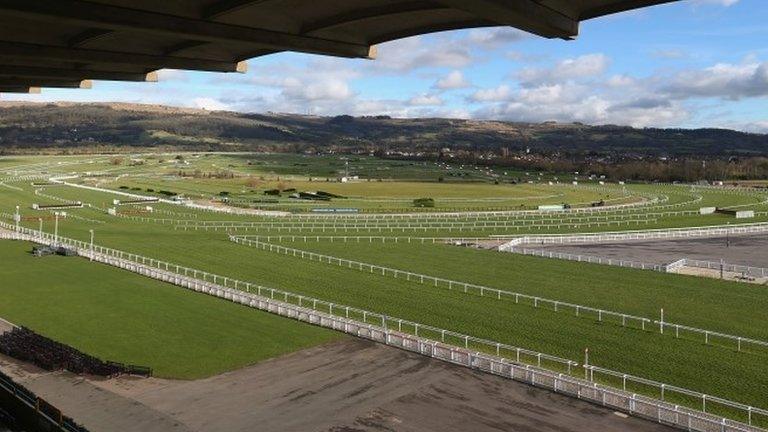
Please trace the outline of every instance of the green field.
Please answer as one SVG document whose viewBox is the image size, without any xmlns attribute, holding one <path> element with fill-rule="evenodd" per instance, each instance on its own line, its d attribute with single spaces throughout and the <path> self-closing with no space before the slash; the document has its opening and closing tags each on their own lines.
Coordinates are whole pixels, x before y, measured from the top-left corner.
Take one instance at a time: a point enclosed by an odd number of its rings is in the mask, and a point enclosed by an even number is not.
<svg viewBox="0 0 768 432">
<path fill-rule="evenodd" d="M 31 203 L 84 202 L 87 208 L 71 210 L 59 222 L 59 234 L 87 242 L 92 228 L 98 244 L 312 297 L 582 362 L 584 349 L 589 347 L 591 364 L 759 407 L 768 407 L 768 377 L 765 373 L 766 350 L 742 350 L 716 342 L 707 345 L 690 335 L 681 337 L 595 319 L 511 302 L 269 252 L 229 242 L 227 233 L 255 235 L 467 237 L 476 236 L 606 231 L 733 224 L 745 222 L 724 214 L 700 216 L 697 209 L 709 206 L 756 210 L 757 217 L 746 222 L 768 221 L 766 192 L 644 184 L 620 185 L 527 183 L 511 184 L 489 175 L 441 182 L 416 172 L 443 174 L 444 168 L 407 166 L 366 157 L 356 161 L 370 173 L 377 166 L 389 167 L 388 181 L 348 183 L 309 181 L 307 177 L 346 168 L 340 158 L 275 155 L 185 155 L 181 165 L 173 155 L 140 156 L 144 165 L 112 164 L 108 157 L 78 158 L 0 158 L 0 180 L 23 174 L 82 173 L 74 182 L 151 195 L 146 189 L 175 191 L 206 202 L 225 189 L 233 199 L 251 200 L 281 182 L 300 190 L 322 190 L 349 197 L 326 205 L 385 212 L 386 217 L 366 216 L 327 217 L 303 213 L 282 217 L 213 213 L 173 204 L 152 204 L 153 213 L 125 205 L 117 208 L 122 218 L 105 214 L 118 194 L 61 186 L 34 188 L 29 180 L 8 180 L 0 189 L 0 218 L 6 222 L 19 204 L 24 226 L 36 230 L 41 216 L 44 231 L 53 232 L 51 214 L 30 209 Z M 45 277 L 87 274 L 90 281 L 73 288 L 49 287 L 44 278 L 34 285 L 42 294 L 3 288 L 0 315 L 105 358 L 151 366 L 163 375 L 190 378 L 209 375 L 338 337 L 332 333 L 167 286 L 75 258 L 35 260 L 18 250 L 16 259 L 30 262 L 6 271 L 15 278 L 29 277 L 31 265 L 55 266 L 44 271 Z M 768 341 L 768 292 L 762 286 L 477 250 L 440 244 L 307 241 L 276 240 L 272 243 L 409 271 L 654 319 L 664 307 L 667 322 Z M 589 213 L 440 214 L 441 210 L 517 209 L 566 202 L 583 208 L 602 198 L 608 206 L 633 204 Z M 74 308 L 89 308 L 68 325 L 46 301 L 55 289 L 73 297 L 64 299 Z M 231 170 L 235 178 L 215 179 L 177 176 L 179 170 Z M 437 207 L 419 215 L 397 216 L 391 212 L 413 212 L 412 198 L 434 197 Z M 152 358 L 137 344 L 125 343 L 135 338 L 143 346 L 163 346 L 168 355 Z M 106 289 L 115 301 L 103 307 L 90 307 Z M 109 319 L 113 328 L 86 327 L 87 336 L 77 328 Z M 265 177 L 258 187 L 245 186 L 252 177 Z M 165 296 L 162 301 L 154 296 L 141 297 L 147 291 Z M 186 352 L 196 361 L 179 361 Z M 168 332 L 145 332 L 166 327 Z M 291 201 L 283 195 L 280 206 Z M 202 316 L 191 316 L 200 307 Z"/>
<path fill-rule="evenodd" d="M 22 325 L 102 359 L 151 366 L 158 377 L 190 379 L 200 378 L 239 368 L 290 352 L 341 338 L 340 334 L 192 292 L 107 266 L 93 263 L 77 258 L 54 257 L 36 258 L 32 256 L 30 243 L 0 241 L 0 316 L 18 325 Z"/>
</svg>

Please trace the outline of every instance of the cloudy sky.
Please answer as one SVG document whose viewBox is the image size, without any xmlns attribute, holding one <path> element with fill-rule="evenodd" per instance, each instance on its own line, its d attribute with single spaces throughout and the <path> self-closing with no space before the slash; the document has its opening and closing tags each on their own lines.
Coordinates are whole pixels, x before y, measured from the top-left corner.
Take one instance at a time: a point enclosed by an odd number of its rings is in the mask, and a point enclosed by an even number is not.
<svg viewBox="0 0 768 432">
<path fill-rule="evenodd" d="M 288 53 L 250 60 L 248 74 L 226 74 L 162 71 L 159 83 L 118 83 L 96 82 L 92 90 L 46 90 L 40 95 L 3 95 L 2 99 L 89 101 L 117 101 L 164 104 L 252 112 L 286 112 L 324 115 L 351 114 L 356 115 L 387 114 L 400 117 L 450 117 L 528 121 L 578 121 L 593 124 L 626 124 L 641 127 L 725 127 L 768 133 L 768 2 L 764 0 L 688 0 L 583 22 L 580 36 L 576 41 L 547 40 L 506 28 L 446 32 L 381 44 L 377 61 L 339 59 Z"/>
</svg>

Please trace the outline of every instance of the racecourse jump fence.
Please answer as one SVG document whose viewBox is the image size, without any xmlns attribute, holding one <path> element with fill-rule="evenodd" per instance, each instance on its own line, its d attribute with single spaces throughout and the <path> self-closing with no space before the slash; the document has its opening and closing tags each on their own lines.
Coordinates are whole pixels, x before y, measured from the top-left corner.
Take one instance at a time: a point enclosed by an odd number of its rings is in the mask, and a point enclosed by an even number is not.
<svg viewBox="0 0 768 432">
<path fill-rule="evenodd" d="M 52 236 L 30 230 L 25 232 L 0 231 L 0 237 L 50 243 L 66 241 L 82 256 L 173 284 L 287 317 L 336 330 L 441 360 L 530 384 L 655 421 L 694 431 L 709 432 L 758 432 L 759 428 L 732 419 L 610 387 L 605 385 L 576 378 L 567 374 L 513 361 L 500 356 L 442 343 L 417 334 L 409 334 L 393 330 L 393 318 L 384 316 L 380 326 L 333 315 L 333 304 L 303 296 L 297 296 L 300 300 L 305 298 L 305 303 L 298 305 L 273 298 L 278 290 L 261 287 L 272 296 L 260 295 L 259 291 L 254 292 L 244 291 L 236 287 L 232 288 L 212 282 L 181 274 L 180 266 L 98 246 L 86 249 L 83 242 L 60 238 L 53 241 Z M 329 306 L 329 312 L 308 308 L 321 303 Z M 160 266 L 154 267 L 139 263 L 136 258 L 142 258 Z M 217 276 L 196 270 L 186 269 L 201 275 Z M 577 366 L 576 362 L 566 360 L 568 367 Z M 219 281 L 234 281 L 218 275 Z M 9 224 L 0 223 L 4 228 L 10 228 Z M 537 353 L 536 358 L 540 359 L 545 356 Z"/>
<path fill-rule="evenodd" d="M 474 294 L 499 300 L 513 300 L 517 304 L 523 304 L 537 308 L 544 307 L 555 312 L 571 311 L 577 317 L 590 319 L 643 330 L 657 327 L 660 333 L 664 335 L 664 329 L 668 328 L 675 331 L 675 338 L 679 339 L 698 340 L 703 339 L 705 344 L 735 349 L 740 352 L 748 350 L 754 353 L 768 353 L 768 342 L 745 337 L 656 320 L 624 313 L 612 311 L 514 292 L 412 272 L 312 252 L 251 239 L 247 237 L 229 235 L 230 241 L 271 252 L 320 262 L 378 275 L 403 278 L 408 282 L 428 283 L 438 287 L 461 291 L 467 294 Z M 658 271 L 666 271 L 663 265 Z"/>
</svg>

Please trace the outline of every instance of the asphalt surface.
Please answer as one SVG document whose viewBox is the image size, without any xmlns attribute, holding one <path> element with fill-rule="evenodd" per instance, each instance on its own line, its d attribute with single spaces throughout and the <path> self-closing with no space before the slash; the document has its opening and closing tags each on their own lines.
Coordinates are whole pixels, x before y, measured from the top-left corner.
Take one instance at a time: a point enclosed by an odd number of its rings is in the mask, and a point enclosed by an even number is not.
<svg viewBox="0 0 768 432">
<path fill-rule="evenodd" d="M 379 432 L 383 431 L 426 432 L 572 431 L 635 432 L 668 431 L 672 429 L 652 422 L 620 415 L 608 409 L 530 386 L 359 339 L 349 340 L 301 351 L 240 370 L 197 381 L 121 378 L 95 382 L 63 373 L 49 374 L 9 364 L 8 358 L 0 358 L 0 367 L 17 375 L 29 387 L 93 431 L 182 431 Z"/>
<path fill-rule="evenodd" d="M 624 243 L 609 243 L 574 245 L 530 245 L 525 248 L 621 259 L 656 264 L 667 264 L 685 258 L 717 262 L 722 259 L 729 264 L 736 264 L 757 267 L 768 267 L 768 235 L 753 235 L 751 236 L 733 236 L 729 237 L 671 240 L 631 241 Z"/>
</svg>

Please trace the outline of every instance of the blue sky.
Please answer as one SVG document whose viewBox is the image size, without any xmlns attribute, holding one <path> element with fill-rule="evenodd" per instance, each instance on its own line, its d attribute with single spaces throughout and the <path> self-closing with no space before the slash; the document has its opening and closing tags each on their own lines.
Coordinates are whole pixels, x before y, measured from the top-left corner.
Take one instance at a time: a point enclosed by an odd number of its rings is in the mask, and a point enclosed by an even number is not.
<svg viewBox="0 0 768 432">
<path fill-rule="evenodd" d="M 39 95 L 2 95 L 3 99 L 50 101 L 117 101 L 161 104 L 252 112 L 285 112 L 324 115 L 348 114 L 359 115 L 386 114 L 399 117 L 451 117 L 521 121 L 577 121 L 593 124 L 626 124 L 641 127 L 724 127 L 768 133 L 768 5 L 765 0 L 687 0 L 583 22 L 577 41 L 547 40 L 507 28 L 458 31 L 415 37 L 381 45 L 376 61 L 342 59 L 287 53 L 250 60 L 248 74 L 225 74 L 161 71 L 159 83 L 130 83 L 96 82 L 92 90 L 45 90 Z"/>
</svg>

